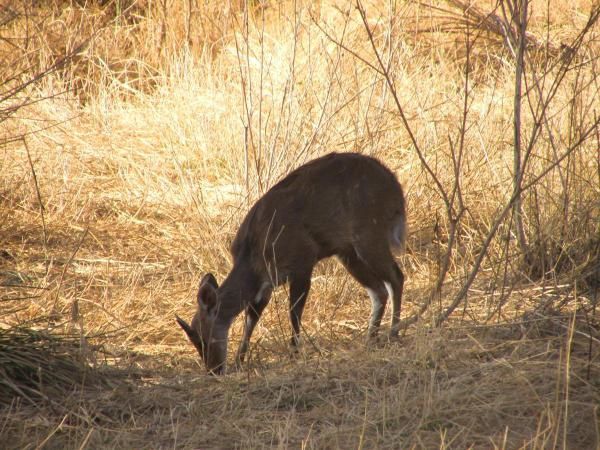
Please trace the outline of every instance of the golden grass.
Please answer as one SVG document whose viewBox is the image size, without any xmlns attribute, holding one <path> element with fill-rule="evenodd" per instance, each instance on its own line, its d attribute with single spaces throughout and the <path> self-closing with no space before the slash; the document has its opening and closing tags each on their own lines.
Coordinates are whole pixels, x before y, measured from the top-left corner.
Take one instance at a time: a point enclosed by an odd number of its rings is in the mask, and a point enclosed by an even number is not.
<svg viewBox="0 0 600 450">
<path fill-rule="evenodd" d="M 376 62 L 357 10 L 342 2 L 254 7 L 245 28 L 242 4 L 222 11 L 215 2 L 196 10 L 194 41 L 185 47 L 185 6 L 167 4 L 169 14 L 161 17 L 160 3 L 136 3 L 135 19 L 121 20 L 95 34 L 93 44 L 68 70 L 47 76 L 24 93 L 54 98 L 23 108 L 0 122 L 1 134 L 8 139 L 25 135 L 25 140 L 3 141 L 0 178 L 0 441 L 13 448 L 235 448 L 239 447 L 368 448 L 595 448 L 600 444 L 597 294 L 600 224 L 598 139 L 589 139 L 524 195 L 525 224 L 537 258 L 536 272 L 524 266 L 506 220 L 465 300 L 441 329 L 430 325 L 463 284 L 493 220 L 512 195 L 512 124 L 514 62 L 495 36 L 480 36 L 474 48 L 460 183 L 466 209 L 447 281 L 426 315 L 398 341 L 365 348 L 363 344 L 370 306 L 364 291 L 333 261 L 319 264 L 303 322 L 305 341 L 300 357 L 290 359 L 286 290 L 278 290 L 255 333 L 246 369 L 217 379 L 207 376 L 173 319 L 192 315 L 197 280 L 209 270 L 221 281 L 231 266 L 228 246 L 248 207 L 282 175 L 310 158 L 332 151 L 357 151 L 378 156 L 398 174 L 408 198 L 410 231 L 407 254 L 399 258 L 407 275 L 403 316 L 411 316 L 429 296 L 448 243 L 448 220 L 438 192 L 416 156 L 385 81 L 358 58 Z M 453 186 L 452 144 L 456 150 L 464 104 L 465 33 L 448 27 L 448 5 L 441 12 L 412 3 L 399 3 L 392 16 L 387 4 L 374 1 L 365 4 L 377 44 L 391 62 L 397 94 L 422 152 L 445 190 Z M 548 123 L 534 149 L 525 183 L 547 167 L 593 122 L 598 97 L 596 29 L 582 50 L 588 61 L 568 73 L 547 112 Z M 35 54 L 41 65 L 57 50 L 58 36 L 73 38 L 118 13 L 69 6 L 55 11 L 47 28 L 39 27 L 37 38 L 56 36 Z M 535 3 L 530 32 L 557 42 L 569 42 L 583 26 L 589 1 L 552 8 L 548 35 L 543 2 Z M 50 333 L 62 346 L 27 347 L 14 333 Z M 53 361 L 65 361 L 66 370 L 49 377 Z M 13 394 L 21 382 L 28 384 L 32 398 Z M 524 114 L 524 137 L 536 126 L 530 114 Z M 27 368 L 26 375 L 13 376 L 4 363 Z M 16 21 L 3 31 L 16 36 L 24 24 Z M 230 347 L 237 346 L 242 328 L 235 323 Z M 79 90 L 60 94 L 65 85 Z"/>
<path fill-rule="evenodd" d="M 554 316 L 507 325 L 481 326 L 454 324 L 451 330 L 419 330 L 397 343 L 368 351 L 351 341 L 322 345 L 327 354 L 317 355 L 310 351 L 293 362 L 285 358 L 270 364 L 251 361 L 246 371 L 216 379 L 198 373 L 198 366 L 182 354 L 180 346 L 157 347 L 145 354 L 133 356 L 133 367 L 112 375 L 110 387 L 82 386 L 60 397 L 38 402 L 36 410 L 18 399 L 4 410 L 2 433 L 12 448 L 23 448 L 49 437 L 50 447 L 179 447 L 183 448 L 288 447 L 330 448 L 373 447 L 465 448 L 469 447 L 532 448 L 562 447 L 565 442 L 569 448 L 593 448 L 597 442 L 598 365 L 587 360 L 588 350 L 587 328 L 578 318 Z M 143 365 L 147 370 L 135 369 L 135 365 Z"/>
</svg>

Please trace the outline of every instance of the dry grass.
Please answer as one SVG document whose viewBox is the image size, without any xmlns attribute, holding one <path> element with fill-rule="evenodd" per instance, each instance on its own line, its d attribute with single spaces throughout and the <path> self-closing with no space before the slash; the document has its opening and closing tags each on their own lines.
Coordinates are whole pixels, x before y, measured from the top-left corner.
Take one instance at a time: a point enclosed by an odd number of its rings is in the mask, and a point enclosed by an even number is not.
<svg viewBox="0 0 600 450">
<path fill-rule="evenodd" d="M 301 356 L 290 359 L 286 291 L 278 290 L 257 329 L 246 369 L 217 379 L 207 376 L 172 318 L 191 315 L 197 279 L 209 270 L 222 280 L 231 266 L 228 245 L 249 206 L 284 173 L 313 157 L 332 151 L 357 151 L 379 156 L 398 174 L 408 196 L 410 233 L 407 254 L 399 258 L 408 275 L 403 316 L 413 315 L 430 295 L 447 247 L 450 226 L 440 194 L 419 161 L 385 81 L 367 63 L 376 61 L 357 10 L 343 3 L 255 5 L 245 26 L 242 4 L 225 9 L 195 1 L 178 3 L 148 2 L 131 2 L 126 17 L 111 7 L 80 8 L 76 2 L 39 13 L 30 56 L 13 60 L 13 74 L 27 68 L 35 73 L 62 51 L 58 43 L 91 35 L 93 44 L 66 69 L 50 74 L 1 103 L 0 186 L 0 441 L 13 448 L 234 448 L 241 447 L 368 448 L 596 448 L 600 445 L 597 293 L 600 282 L 600 169 L 598 128 L 558 165 L 524 194 L 525 224 L 537 270 L 525 266 L 510 230 L 510 218 L 503 223 L 465 300 L 441 329 L 430 324 L 461 288 L 492 224 L 512 194 L 512 128 L 514 62 L 498 37 L 474 31 L 466 127 L 459 126 L 464 113 L 465 35 L 456 10 L 441 2 L 437 10 L 413 3 L 365 3 L 375 41 L 391 65 L 397 95 L 417 141 L 441 186 L 450 191 L 457 177 L 452 158 L 462 136 L 464 156 L 459 176 L 464 213 L 446 283 L 425 316 L 398 341 L 367 348 L 362 344 L 370 307 L 365 292 L 333 261 L 319 265 L 303 323 L 305 340 Z M 592 29 L 546 112 L 546 120 L 530 158 L 525 184 L 553 164 L 598 117 L 598 31 Z M 582 1 L 552 9 L 548 19 L 544 2 L 535 2 L 529 30 L 542 40 L 567 43 L 583 28 L 591 5 Z M 24 37 L 26 15 L 1 29 L 3 35 Z M 208 10 L 193 9 L 193 42 L 186 41 L 186 7 L 191 4 Z M 534 114 L 524 113 L 523 135 L 527 138 L 535 127 Z M 7 113 L 26 97 L 47 99 Z M 545 74 L 545 89 L 560 73 L 556 67 Z M 1 60 L 11 57 L 10 46 L 1 41 Z M 540 54 L 535 55 L 535 74 L 544 74 Z M 20 80 L 4 76 L 3 92 Z M 234 324 L 232 345 L 239 341 L 240 323 Z M 540 94 L 532 88 L 524 109 Z"/>
<path fill-rule="evenodd" d="M 204 376 L 178 346 L 155 347 L 145 355 L 136 355 L 133 364 L 146 366 L 146 370 L 127 369 L 112 375 L 110 387 L 98 388 L 84 384 L 57 397 L 37 401 L 35 410 L 20 398 L 5 406 L 2 427 L 3 440 L 11 443 L 10 448 L 23 448 L 47 441 L 50 448 L 109 447 L 178 447 L 185 448 L 288 447 L 329 448 L 376 447 L 463 448 L 470 447 L 535 448 L 561 447 L 594 448 L 598 441 L 597 415 L 599 370 L 597 362 L 588 360 L 588 326 L 572 317 L 556 316 L 508 325 L 486 326 L 458 326 L 436 331 L 421 329 L 388 347 L 366 350 L 349 340 L 323 345 L 323 356 L 308 353 L 298 360 L 267 363 L 252 362 L 244 372 L 217 379 Z"/>
</svg>

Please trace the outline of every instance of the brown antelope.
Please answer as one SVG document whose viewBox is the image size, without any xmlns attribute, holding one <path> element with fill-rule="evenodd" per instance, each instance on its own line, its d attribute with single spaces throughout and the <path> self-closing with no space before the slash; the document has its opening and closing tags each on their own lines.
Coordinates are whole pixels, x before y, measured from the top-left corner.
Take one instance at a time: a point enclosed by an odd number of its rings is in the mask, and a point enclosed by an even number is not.
<svg viewBox="0 0 600 450">
<path fill-rule="evenodd" d="M 177 321 L 198 351 L 209 372 L 220 375 L 225 369 L 229 329 L 235 317 L 245 310 L 246 316 L 243 336 L 236 358 L 237 365 L 243 362 L 253 330 L 269 301 L 273 288 L 288 282 L 290 317 L 292 328 L 291 344 L 295 348 L 299 343 L 302 313 L 310 289 L 313 267 L 323 258 L 336 255 L 352 276 L 365 287 L 372 301 L 372 311 L 368 332 L 368 339 L 377 334 L 388 298 L 392 298 L 392 318 L 390 336 L 398 336 L 404 277 L 393 256 L 392 249 L 401 247 L 406 235 L 405 203 L 401 186 L 392 172 L 376 159 L 358 154 L 332 153 L 299 167 L 275 185 L 252 207 L 242 223 L 232 244 L 233 268 L 220 287 L 212 274 L 205 275 L 200 282 L 197 298 L 197 310 L 190 325 L 177 316 Z"/>
</svg>

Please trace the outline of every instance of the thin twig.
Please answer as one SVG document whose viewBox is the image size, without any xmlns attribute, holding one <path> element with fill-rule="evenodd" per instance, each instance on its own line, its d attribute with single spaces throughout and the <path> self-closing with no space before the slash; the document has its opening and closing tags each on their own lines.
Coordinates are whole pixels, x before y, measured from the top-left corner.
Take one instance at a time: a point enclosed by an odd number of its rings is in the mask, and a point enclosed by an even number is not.
<svg viewBox="0 0 600 450">
<path fill-rule="evenodd" d="M 89 231 L 89 226 L 88 224 L 83 232 L 82 231 L 81 237 L 72 253 L 67 261 L 64 265 L 61 273 L 56 291 L 55 296 L 54 302 L 52 310 L 54 313 L 57 311 L 57 307 L 60 291 L 62 287 L 65 276 L 68 268 L 74 259 L 76 255 L 84 241 Z M 53 314 L 49 317 L 52 318 Z"/>
<path fill-rule="evenodd" d="M 31 156 L 29 147 L 26 139 L 22 137 L 21 141 L 25 147 L 33 179 L 37 197 L 41 217 L 44 248 L 44 250 L 46 257 L 46 261 L 48 260 L 47 247 L 48 238 L 47 235 L 47 230 L 45 218 L 45 209 L 40 190 L 37 176 Z"/>
</svg>

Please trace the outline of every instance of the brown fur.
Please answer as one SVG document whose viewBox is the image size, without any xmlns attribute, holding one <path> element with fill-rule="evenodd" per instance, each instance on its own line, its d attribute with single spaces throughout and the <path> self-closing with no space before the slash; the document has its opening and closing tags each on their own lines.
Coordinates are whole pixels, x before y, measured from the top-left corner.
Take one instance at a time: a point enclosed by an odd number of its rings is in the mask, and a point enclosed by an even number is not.
<svg viewBox="0 0 600 450">
<path fill-rule="evenodd" d="M 312 269 L 319 260 L 336 254 L 354 277 L 369 290 L 374 302 L 369 337 L 377 333 L 388 295 L 385 283 L 389 284 L 393 293 L 392 336 L 398 332 L 403 281 L 404 277 L 391 254 L 391 249 L 402 245 L 406 231 L 405 204 L 401 187 L 394 174 L 376 159 L 358 154 L 337 154 L 333 153 L 301 166 L 270 189 L 250 210 L 241 225 L 231 247 L 234 263 L 231 271 L 220 287 L 210 273 L 201 280 L 198 296 L 198 308 L 191 327 L 178 318 L 179 323 L 197 348 L 209 371 L 221 374 L 225 365 L 228 330 L 234 318 L 245 309 L 247 313 L 246 328 L 237 358 L 238 363 L 243 360 L 254 327 L 268 301 L 273 287 L 290 282 L 290 314 L 293 330 L 292 345 L 298 345 L 301 315 L 309 289 Z"/>
</svg>

